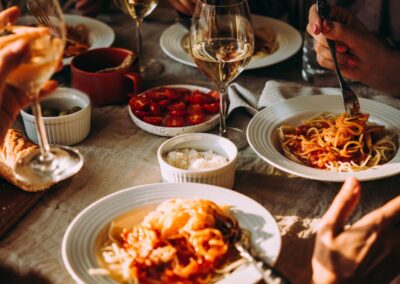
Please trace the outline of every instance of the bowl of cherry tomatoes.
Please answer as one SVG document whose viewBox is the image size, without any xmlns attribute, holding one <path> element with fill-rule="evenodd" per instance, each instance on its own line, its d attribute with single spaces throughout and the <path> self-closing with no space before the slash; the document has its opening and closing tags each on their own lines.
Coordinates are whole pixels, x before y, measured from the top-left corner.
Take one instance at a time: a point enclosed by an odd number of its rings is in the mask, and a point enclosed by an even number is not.
<svg viewBox="0 0 400 284">
<path fill-rule="evenodd" d="M 133 96 L 129 101 L 128 110 L 132 121 L 140 128 L 145 131 L 156 135 L 170 137 L 188 133 L 203 132 L 213 129 L 219 122 L 219 96 L 218 92 L 207 88 L 191 85 L 168 85 L 150 89 L 138 95 Z"/>
</svg>

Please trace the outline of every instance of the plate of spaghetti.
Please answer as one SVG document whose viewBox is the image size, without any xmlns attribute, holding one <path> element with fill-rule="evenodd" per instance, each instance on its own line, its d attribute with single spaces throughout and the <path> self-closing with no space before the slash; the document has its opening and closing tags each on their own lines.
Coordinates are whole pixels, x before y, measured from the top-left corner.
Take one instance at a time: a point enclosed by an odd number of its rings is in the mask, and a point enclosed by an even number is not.
<svg viewBox="0 0 400 284">
<path fill-rule="evenodd" d="M 106 24 L 95 19 L 78 15 L 66 14 L 64 16 L 66 24 L 66 43 L 63 58 L 63 65 L 69 65 L 73 57 L 82 53 L 89 49 L 108 47 L 113 43 L 115 36 L 113 29 Z"/>
<path fill-rule="evenodd" d="M 320 95 L 318 96 L 301 96 L 278 103 L 265 109 L 256 115 L 249 124 L 247 131 L 247 137 L 250 145 L 259 156 L 272 165 L 288 173 L 307 178 L 326 181 L 343 181 L 349 176 L 354 176 L 360 180 L 374 180 L 394 175 L 400 173 L 400 162 L 399 143 L 400 127 L 398 123 L 400 119 L 400 111 L 394 108 L 372 100 L 360 99 L 362 113 L 356 116 L 351 117 L 344 113 L 343 105 L 341 96 L 329 95 Z"/>
<path fill-rule="evenodd" d="M 222 280 L 247 264 L 242 258 L 235 247 L 235 243 L 239 238 L 241 243 L 266 262 L 273 264 L 278 256 L 281 244 L 279 229 L 272 215 L 263 207 L 253 200 L 237 192 L 210 185 L 182 183 L 178 184 L 154 184 L 135 187 L 120 191 L 105 197 L 94 203 L 81 212 L 71 223 L 64 236 L 62 246 L 62 258 L 68 271 L 77 283 L 213 283 Z"/>
</svg>

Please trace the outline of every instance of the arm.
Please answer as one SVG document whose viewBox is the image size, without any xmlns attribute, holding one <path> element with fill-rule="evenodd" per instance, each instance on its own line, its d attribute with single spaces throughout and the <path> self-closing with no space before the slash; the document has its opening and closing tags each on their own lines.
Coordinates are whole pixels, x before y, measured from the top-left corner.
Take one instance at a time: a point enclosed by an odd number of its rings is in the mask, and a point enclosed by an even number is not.
<svg viewBox="0 0 400 284">
<path fill-rule="evenodd" d="M 326 42 L 326 38 L 333 40 L 337 43 L 336 49 L 338 61 L 343 75 L 350 79 L 359 81 L 374 88 L 376 88 L 394 95 L 400 95 L 400 77 L 398 71 L 398 66 L 400 66 L 400 53 L 387 48 L 374 36 L 351 14 L 347 10 L 337 7 L 331 6 L 331 15 L 332 21 L 322 21 L 317 12 L 314 4 L 310 9 L 307 30 L 316 40 L 315 47 L 317 54 L 317 59 L 320 65 L 329 69 L 334 70 L 334 64 L 328 47 Z"/>
<path fill-rule="evenodd" d="M 361 188 L 359 182 L 353 178 L 349 178 L 345 183 L 321 221 L 317 236 L 312 260 L 313 278 L 313 283 L 388 283 L 399 273 L 398 266 L 400 255 L 400 195 L 383 206 L 366 215 L 347 229 L 344 224 L 360 200 Z"/>
<path fill-rule="evenodd" d="M 100 13 L 108 6 L 111 1 L 112 0 L 77 0 L 75 6 L 83 15 L 90 16 L 95 16 Z"/>
</svg>

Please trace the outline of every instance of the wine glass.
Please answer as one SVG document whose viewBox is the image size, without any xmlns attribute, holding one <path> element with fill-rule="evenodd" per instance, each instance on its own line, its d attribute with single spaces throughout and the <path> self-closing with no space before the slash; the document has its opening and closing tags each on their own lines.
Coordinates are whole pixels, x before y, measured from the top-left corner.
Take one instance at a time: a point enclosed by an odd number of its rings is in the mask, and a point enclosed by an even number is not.
<svg viewBox="0 0 400 284">
<path fill-rule="evenodd" d="M 77 173 L 81 168 L 83 164 L 83 157 L 77 150 L 64 146 L 60 146 L 56 148 L 50 148 L 45 130 L 39 98 L 39 94 L 40 90 L 49 79 L 59 66 L 62 59 L 65 41 L 65 24 L 58 0 L 29 0 L 19 1 L 12 0 L 7 2 L 7 7 L 15 6 L 19 8 L 21 15 L 16 23 L 8 23 L 6 28 L 10 34 L 23 32 L 31 34 L 28 30 L 35 26 L 36 37 L 31 36 L 29 57 L 14 71 L 10 75 L 7 79 L 7 83 L 15 87 L 25 93 L 32 101 L 32 110 L 35 117 L 35 126 L 40 147 L 19 159 L 15 163 L 14 171 L 18 179 L 30 184 L 50 183 L 59 181 L 67 178 Z"/>
<path fill-rule="evenodd" d="M 197 3 L 190 31 L 190 39 L 191 53 L 198 68 L 217 86 L 220 96 L 220 123 L 219 134 L 231 140 L 240 149 L 247 145 L 246 137 L 243 131 L 239 129 L 226 127 L 227 101 L 227 87 L 244 69 L 250 60 L 254 50 L 254 35 L 250 11 L 246 0 L 221 0 L 217 1 L 207 0 L 199 0 Z"/>
<path fill-rule="evenodd" d="M 114 2 L 121 10 L 127 14 L 134 20 L 136 27 L 136 35 L 137 45 L 136 50 L 139 57 L 141 75 L 145 78 L 156 76 L 161 74 L 163 70 L 162 64 L 157 61 L 153 58 L 148 58 L 145 62 L 143 55 L 141 28 L 142 22 L 145 17 L 152 13 L 158 4 L 158 0 L 114 0 Z"/>
</svg>

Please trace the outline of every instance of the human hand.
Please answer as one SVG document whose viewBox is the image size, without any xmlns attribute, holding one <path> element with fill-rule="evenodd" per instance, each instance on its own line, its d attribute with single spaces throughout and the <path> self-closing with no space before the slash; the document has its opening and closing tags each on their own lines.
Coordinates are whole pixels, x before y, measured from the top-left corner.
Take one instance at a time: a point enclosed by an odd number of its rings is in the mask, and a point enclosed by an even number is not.
<svg viewBox="0 0 400 284">
<path fill-rule="evenodd" d="M 26 40 L 22 39 L 8 45 L 0 50 L 0 131 L 0 145 L 2 144 L 6 133 L 15 120 L 21 109 L 29 105 L 30 101 L 24 93 L 16 88 L 6 84 L 7 77 L 26 60 L 29 56 L 30 51 L 29 44 Z M 19 17 L 19 8 L 13 7 L 0 13 L 0 25 L 4 23 L 12 23 Z M 45 85 L 40 93 L 41 97 L 49 94 L 57 88 L 57 83 L 53 81 L 49 81 Z"/>
<path fill-rule="evenodd" d="M 169 0 L 169 1 L 173 8 L 182 13 L 189 16 L 192 16 L 194 12 L 196 5 L 196 4 L 198 0 Z"/>
<path fill-rule="evenodd" d="M 345 230 L 345 224 L 349 216 L 358 203 L 361 195 L 361 188 L 359 182 L 353 178 L 348 178 L 321 221 L 317 234 L 312 261 L 313 275 L 313 283 L 387 283 L 399 273 L 398 268 L 400 261 L 400 195 L 381 207 L 364 216 L 350 227 Z"/>
<path fill-rule="evenodd" d="M 75 6 L 83 15 L 88 16 L 95 16 L 100 13 L 107 4 L 107 3 L 111 1 L 107 0 L 77 0 Z"/>
<path fill-rule="evenodd" d="M 397 73 L 400 57 L 392 51 L 388 49 L 371 33 L 365 28 L 361 22 L 345 9 L 331 5 L 331 21 L 324 21 L 319 17 L 315 4 L 310 8 L 309 15 L 309 22 L 307 26 L 307 30 L 315 39 L 315 49 L 317 53 L 317 60 L 320 65 L 330 70 L 334 70 L 334 63 L 325 38 L 336 41 L 336 48 L 337 58 L 342 74 L 346 77 L 350 79 L 362 82 L 368 85 L 391 93 L 395 92 L 399 86 Z"/>
</svg>

